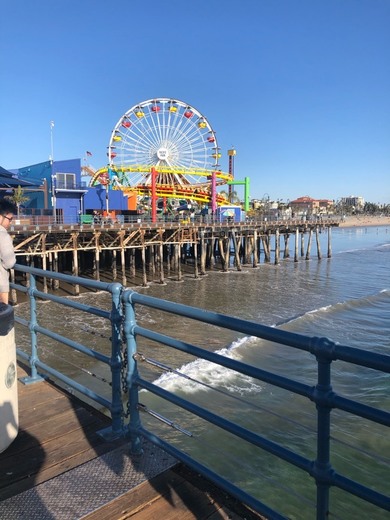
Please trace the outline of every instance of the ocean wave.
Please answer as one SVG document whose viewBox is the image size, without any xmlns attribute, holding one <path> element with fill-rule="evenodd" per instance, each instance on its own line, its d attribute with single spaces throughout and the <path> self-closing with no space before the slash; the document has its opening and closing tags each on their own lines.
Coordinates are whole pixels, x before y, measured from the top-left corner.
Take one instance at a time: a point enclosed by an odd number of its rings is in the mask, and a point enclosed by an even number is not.
<svg viewBox="0 0 390 520">
<path fill-rule="evenodd" d="M 174 372 L 166 373 L 161 376 L 153 383 L 171 392 L 179 392 L 187 394 L 192 394 L 201 391 L 208 391 L 211 389 L 221 389 L 236 394 L 244 395 L 262 392 L 262 387 L 250 377 L 240 374 L 232 370 L 203 359 L 199 359 L 184 365 Z M 216 353 L 222 356 L 237 360 L 241 360 L 240 347 L 248 343 L 252 339 L 248 337 L 238 339 L 228 346 L 216 351 Z"/>
<path fill-rule="evenodd" d="M 355 247 L 356 248 L 342 249 L 333 252 L 333 255 L 338 255 L 354 253 L 368 252 L 375 251 L 381 251 L 382 249 L 386 249 L 390 247 L 390 243 L 379 243 L 374 246 L 371 245 Z"/>
<path fill-rule="evenodd" d="M 279 328 L 283 328 L 300 320 L 316 318 L 321 314 L 327 314 L 338 313 L 341 311 L 346 311 L 357 310 L 369 306 L 373 306 L 379 303 L 383 300 L 383 295 L 390 295 L 390 289 L 385 288 L 374 294 L 358 298 L 349 299 L 344 301 L 319 307 L 305 312 L 282 321 L 275 324 L 274 327 Z"/>
</svg>

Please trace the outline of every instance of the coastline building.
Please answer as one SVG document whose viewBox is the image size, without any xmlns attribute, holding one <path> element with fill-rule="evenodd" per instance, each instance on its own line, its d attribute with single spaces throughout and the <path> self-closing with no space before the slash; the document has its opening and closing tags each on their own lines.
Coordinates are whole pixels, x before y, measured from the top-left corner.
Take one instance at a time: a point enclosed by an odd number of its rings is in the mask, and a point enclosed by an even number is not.
<svg viewBox="0 0 390 520">
<path fill-rule="evenodd" d="M 290 206 L 292 211 L 295 216 L 301 216 L 322 215 L 326 214 L 333 213 L 334 204 L 334 200 L 324 199 L 314 199 L 306 195 L 298 198 L 294 200 L 290 201 Z"/>
<path fill-rule="evenodd" d="M 365 203 L 365 201 L 363 197 L 359 196 L 348 196 L 350 197 L 345 197 L 341 198 L 341 203 L 343 207 L 346 207 L 351 208 L 354 210 L 363 210 Z"/>
<path fill-rule="evenodd" d="M 24 193 L 28 199 L 23 206 L 23 216 L 34 223 L 44 223 L 51 220 L 55 217 L 56 222 L 65 224 L 79 222 L 82 214 L 92 214 L 94 210 L 103 213 L 109 210 L 116 214 L 127 213 L 129 204 L 128 199 L 120 190 L 113 190 L 101 185 L 90 187 L 82 175 L 81 159 L 71 159 L 56 161 L 48 160 L 40 163 L 9 170 L 16 188 L 20 184 L 24 189 Z"/>
</svg>

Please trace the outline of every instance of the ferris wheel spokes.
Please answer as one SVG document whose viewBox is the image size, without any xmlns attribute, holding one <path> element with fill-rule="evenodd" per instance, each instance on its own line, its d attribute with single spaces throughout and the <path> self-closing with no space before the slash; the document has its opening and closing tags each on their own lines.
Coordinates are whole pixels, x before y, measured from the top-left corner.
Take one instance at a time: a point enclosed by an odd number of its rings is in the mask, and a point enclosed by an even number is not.
<svg viewBox="0 0 390 520">
<path fill-rule="evenodd" d="M 229 176 L 218 171 L 218 157 L 220 156 L 215 133 L 207 120 L 198 110 L 183 102 L 172 98 L 157 98 L 145 101 L 134 106 L 119 119 L 112 132 L 107 152 L 110 172 L 117 177 L 117 188 L 121 185 L 134 189 L 141 194 L 150 190 L 152 173 L 155 168 L 157 184 L 165 187 L 166 192 L 174 192 L 176 187 L 182 187 L 186 193 L 203 193 L 202 198 L 210 191 L 211 175 L 218 176 L 218 184 L 225 183 Z"/>
</svg>

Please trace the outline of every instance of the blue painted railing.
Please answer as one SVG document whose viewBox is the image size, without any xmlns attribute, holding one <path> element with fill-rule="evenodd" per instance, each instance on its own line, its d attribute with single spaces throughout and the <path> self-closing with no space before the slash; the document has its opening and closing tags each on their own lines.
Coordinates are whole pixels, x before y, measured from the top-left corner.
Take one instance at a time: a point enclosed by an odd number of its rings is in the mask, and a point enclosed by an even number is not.
<svg viewBox="0 0 390 520">
<path fill-rule="evenodd" d="M 142 437 L 154 443 L 269 519 L 287 518 L 266 505 L 145 427 L 140 418 L 140 414 L 145 408 L 139 401 L 139 390 L 144 389 L 175 405 L 295 466 L 313 478 L 317 486 L 316 513 L 317 520 L 329 518 L 329 491 L 334 487 L 356 496 L 386 511 L 390 511 L 390 498 L 335 471 L 331 464 L 331 409 L 337 409 L 385 426 L 390 427 L 390 413 L 338 395 L 332 388 L 331 381 L 332 362 L 338 360 L 384 372 L 390 373 L 390 356 L 384 355 L 336 344 L 325 338 L 310 337 L 260 325 L 256 323 L 155 298 L 126 289 L 118 283 L 105 283 L 17 265 L 14 270 L 28 274 L 29 280 L 28 287 L 13 283 L 11 288 L 28 294 L 30 305 L 30 319 L 15 317 L 16 322 L 28 328 L 31 336 L 31 354 L 17 349 L 18 356 L 30 364 L 32 374 L 23 381 L 31 383 L 41 380 L 38 369 L 50 375 L 109 410 L 112 420 L 110 431 L 103 434 L 111 437 L 128 436 L 131 441 L 131 451 L 135 454 L 142 453 Z M 162 388 L 140 376 L 138 369 L 137 337 L 141 337 L 206 360 L 304 397 L 315 404 L 317 411 L 317 455 L 314 461 L 301 455 Z M 227 329 L 284 345 L 312 354 L 317 361 L 317 384 L 312 386 L 251 366 L 141 326 L 137 323 L 135 309 L 137 305 L 145 306 Z M 36 315 L 37 298 L 52 301 L 71 308 L 107 319 L 111 324 L 111 356 L 105 355 L 39 325 Z M 111 399 L 107 399 L 43 362 L 39 359 L 38 333 L 108 365 L 111 371 Z M 81 286 L 91 290 L 108 292 L 111 296 L 111 311 L 83 304 L 72 298 L 64 298 L 39 291 L 36 286 L 36 277 L 45 277 Z"/>
</svg>

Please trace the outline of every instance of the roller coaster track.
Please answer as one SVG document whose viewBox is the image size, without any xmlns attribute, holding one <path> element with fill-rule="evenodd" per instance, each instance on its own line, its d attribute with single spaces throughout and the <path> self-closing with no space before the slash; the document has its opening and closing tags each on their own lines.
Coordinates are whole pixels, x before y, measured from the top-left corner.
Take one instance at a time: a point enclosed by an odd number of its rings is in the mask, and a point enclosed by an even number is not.
<svg viewBox="0 0 390 520">
<path fill-rule="evenodd" d="M 155 195 L 159 198 L 170 198 L 191 200 L 202 203 L 208 203 L 211 199 L 211 177 L 215 173 L 217 185 L 223 185 L 234 179 L 231 174 L 219 171 L 215 171 L 200 169 L 189 169 L 166 167 L 157 167 L 158 180 L 167 179 L 162 183 L 157 181 Z M 121 190 L 124 194 L 128 196 L 136 194 L 140 196 L 148 196 L 152 195 L 151 167 L 143 165 L 132 165 L 134 166 L 114 167 L 105 167 L 98 170 L 91 177 L 90 186 L 94 186 L 98 184 L 107 185 L 109 182 L 114 190 Z M 129 173 L 137 173 L 144 174 L 143 182 L 139 182 L 132 185 L 125 185 L 128 181 L 125 175 Z M 187 176 L 205 177 L 205 182 L 192 184 L 188 181 Z M 221 195 L 217 194 L 216 201 L 218 205 L 227 204 L 227 199 Z M 178 179 L 173 183 L 172 179 Z"/>
</svg>

